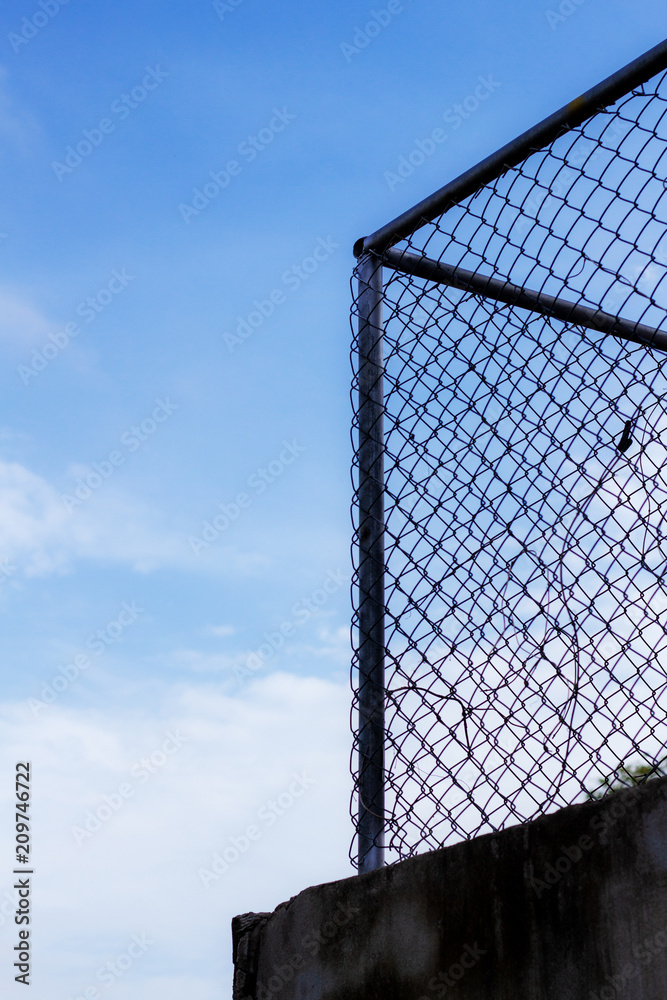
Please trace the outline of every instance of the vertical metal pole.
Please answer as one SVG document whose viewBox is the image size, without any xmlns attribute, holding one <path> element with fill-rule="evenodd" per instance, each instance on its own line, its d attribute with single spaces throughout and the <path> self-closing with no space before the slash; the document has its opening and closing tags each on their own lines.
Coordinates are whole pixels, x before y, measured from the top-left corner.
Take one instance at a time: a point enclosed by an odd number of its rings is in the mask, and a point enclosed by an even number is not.
<svg viewBox="0 0 667 1000">
<path fill-rule="evenodd" d="M 383 295 L 382 266 L 373 255 L 367 254 L 358 263 L 359 355 L 359 485 L 358 494 L 359 562 L 359 780 L 358 860 L 360 874 L 384 865 L 384 747 L 385 735 L 384 712 L 384 477 L 382 303 Z"/>
</svg>

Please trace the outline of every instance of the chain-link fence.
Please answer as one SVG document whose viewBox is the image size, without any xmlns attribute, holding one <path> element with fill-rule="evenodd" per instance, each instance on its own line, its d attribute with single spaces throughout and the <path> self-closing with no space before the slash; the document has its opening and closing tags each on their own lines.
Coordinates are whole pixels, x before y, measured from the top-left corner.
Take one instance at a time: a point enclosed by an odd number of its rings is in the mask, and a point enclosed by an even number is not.
<svg viewBox="0 0 667 1000">
<path fill-rule="evenodd" d="M 667 43 L 664 43 L 357 246 L 354 361 L 355 521 L 355 794 L 359 865 L 362 870 L 527 819 L 594 794 L 632 772 L 655 773 L 667 756 L 667 78 Z"/>
</svg>

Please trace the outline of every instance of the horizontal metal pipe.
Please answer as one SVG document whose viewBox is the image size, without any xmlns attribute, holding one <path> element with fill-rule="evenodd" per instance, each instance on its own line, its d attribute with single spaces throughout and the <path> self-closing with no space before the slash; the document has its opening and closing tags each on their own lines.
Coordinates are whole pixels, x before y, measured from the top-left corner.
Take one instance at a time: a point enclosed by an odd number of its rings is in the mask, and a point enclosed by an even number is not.
<svg viewBox="0 0 667 1000">
<path fill-rule="evenodd" d="M 544 148 L 561 134 L 579 125 L 598 111 L 605 108 L 667 67 L 667 39 L 515 139 L 371 235 L 357 240 L 353 247 L 356 258 L 369 251 L 382 252 L 441 214 L 528 157 L 531 152 Z"/>
<path fill-rule="evenodd" d="M 580 326 L 615 336 L 667 352 L 667 332 L 634 322 L 542 292 L 537 292 L 507 281 L 439 262 L 410 253 L 389 248 L 382 256 L 382 263 L 392 269 L 431 281 L 453 287 L 561 320 L 571 325 Z"/>
</svg>

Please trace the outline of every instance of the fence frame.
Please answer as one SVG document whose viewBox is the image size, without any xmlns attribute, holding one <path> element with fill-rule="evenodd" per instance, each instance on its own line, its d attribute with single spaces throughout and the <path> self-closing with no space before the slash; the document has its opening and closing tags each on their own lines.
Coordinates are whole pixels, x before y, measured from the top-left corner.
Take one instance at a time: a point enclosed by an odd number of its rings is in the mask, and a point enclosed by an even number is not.
<svg viewBox="0 0 667 1000">
<path fill-rule="evenodd" d="M 602 332 L 667 351 L 667 333 L 558 298 L 393 249 L 393 246 L 535 153 L 667 68 L 667 39 L 521 135 L 371 235 L 356 240 L 353 250 L 357 263 L 359 415 L 358 548 L 358 641 L 359 757 L 357 841 L 359 874 L 384 866 L 385 792 L 384 749 L 386 736 L 384 718 L 385 691 L 384 588 L 384 475 L 382 315 L 384 266 Z"/>
</svg>

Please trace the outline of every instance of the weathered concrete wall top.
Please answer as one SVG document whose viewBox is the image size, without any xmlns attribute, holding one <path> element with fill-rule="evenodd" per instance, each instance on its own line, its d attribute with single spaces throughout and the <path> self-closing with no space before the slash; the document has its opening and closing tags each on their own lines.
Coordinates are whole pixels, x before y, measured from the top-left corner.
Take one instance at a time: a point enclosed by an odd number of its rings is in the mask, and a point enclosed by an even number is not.
<svg viewBox="0 0 667 1000">
<path fill-rule="evenodd" d="M 667 1000 L 667 779 L 657 779 L 637 788 L 562 810 L 530 823 L 417 857 L 373 873 L 307 889 L 271 914 L 246 914 L 233 920 L 236 1000 L 562 1000 Z"/>
</svg>

